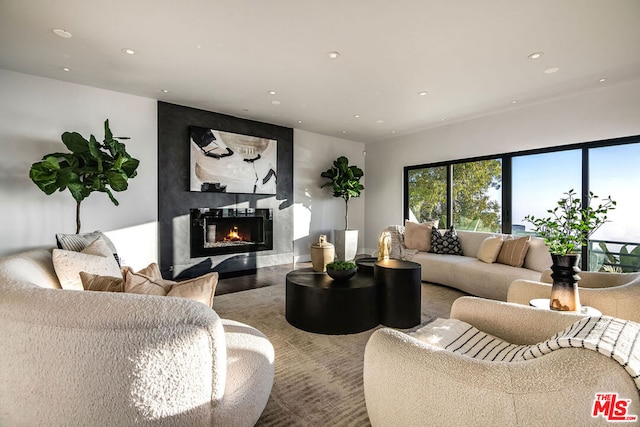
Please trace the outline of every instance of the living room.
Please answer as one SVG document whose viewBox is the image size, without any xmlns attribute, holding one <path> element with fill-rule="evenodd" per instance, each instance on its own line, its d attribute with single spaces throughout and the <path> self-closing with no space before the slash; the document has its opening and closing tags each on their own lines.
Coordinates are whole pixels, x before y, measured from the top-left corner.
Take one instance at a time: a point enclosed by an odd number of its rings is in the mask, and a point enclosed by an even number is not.
<svg viewBox="0 0 640 427">
<path fill-rule="evenodd" d="M 462 90 L 441 94 L 438 81 L 400 75 L 381 83 L 382 95 L 374 83 L 385 75 L 351 76 L 368 84 L 367 97 L 348 91 L 349 83 L 332 92 L 334 102 L 316 106 L 284 90 L 285 79 L 297 83 L 300 92 L 328 91 L 325 80 L 311 78 L 292 56 L 277 57 L 292 70 L 274 82 L 247 71 L 253 61 L 245 60 L 245 69 L 225 70 L 243 77 L 251 88 L 235 87 L 239 102 L 225 109 L 233 100 L 216 96 L 226 81 L 197 81 L 191 73 L 191 54 L 179 53 L 170 61 L 183 64 L 185 76 L 162 72 L 162 62 L 188 44 L 166 37 L 153 52 L 143 48 L 143 38 L 107 40 L 100 35 L 112 32 L 126 34 L 157 7 L 158 28 L 170 29 L 162 15 L 168 11 L 151 4 L 91 4 L 95 11 L 72 19 L 73 11 L 85 11 L 81 2 L 51 2 L 47 5 L 7 1 L 0 5 L 2 44 L 0 51 L 0 139 L 4 154 L 0 160 L 0 237 L 0 256 L 55 244 L 55 233 L 75 231 L 75 203 L 68 193 L 43 194 L 28 178 L 29 167 L 45 154 L 63 150 L 59 135 L 68 130 L 102 137 L 102 123 L 108 118 L 115 135 L 131 137 L 126 147 L 140 162 L 137 178 L 131 180 L 128 190 L 117 194 L 120 205 L 115 207 L 104 194 L 93 195 L 82 205 L 82 231 L 104 230 L 114 242 L 123 261 L 137 270 L 160 260 L 159 206 L 162 201 L 159 169 L 159 102 L 293 129 L 293 196 L 287 209 L 289 246 L 275 257 L 258 259 L 259 267 L 310 260 L 310 247 L 322 233 L 330 236 L 344 225 L 344 202 L 322 189 L 320 174 L 340 155 L 363 169 L 365 192 L 349 204 L 349 226 L 359 230 L 359 253 L 370 254 L 377 248 L 380 230 L 404 220 L 403 167 L 640 135 L 640 64 L 637 2 L 624 1 L 617 11 L 603 2 L 568 2 L 563 7 L 551 2 L 521 8 L 536 15 L 534 20 L 507 2 L 494 1 L 487 10 L 474 12 L 507 16 L 514 20 L 493 33 L 489 24 L 478 23 L 464 2 L 451 7 L 449 14 L 437 15 L 448 7 L 438 4 L 436 10 L 413 4 L 404 12 L 399 5 L 335 5 L 338 22 L 318 34 L 317 41 L 308 48 L 317 58 L 307 66 L 331 75 L 340 66 L 339 76 L 352 69 L 358 40 L 366 46 L 368 58 L 375 57 L 371 44 L 386 45 L 380 33 L 386 28 L 398 31 L 398 39 L 412 35 L 384 21 L 412 16 L 410 28 L 417 32 L 421 22 L 442 29 L 433 21 L 466 22 L 444 36 L 427 32 L 425 37 L 436 61 L 450 60 Z M 292 26 L 275 39 L 296 55 L 303 54 L 289 44 L 310 20 L 321 22 L 332 14 L 326 9 L 306 11 L 279 1 L 276 5 L 225 5 L 221 12 L 233 22 L 276 19 L 278 31 L 286 21 Z M 399 110 L 429 117 L 424 121 L 408 120 L 396 129 L 394 106 L 374 101 L 396 86 L 404 80 L 403 95 L 389 97 Z M 221 62 L 260 39 L 251 36 L 228 52 L 223 48 L 230 40 L 203 41 L 200 48 L 189 38 L 190 50 L 216 48 Z M 364 43 L 353 33 L 349 42 L 338 39 L 351 21 L 359 21 L 375 43 Z M 337 118 L 330 113 L 324 127 L 313 116 L 356 98 L 348 116 Z M 172 19 L 186 22 L 202 8 L 216 8 L 194 0 Z M 456 48 L 466 39 L 459 56 L 469 55 L 461 65 L 444 52 L 448 37 Z M 200 96 L 187 95 L 184 81 L 195 80 L 202 87 Z M 493 39 L 510 39 L 514 33 L 520 36 L 499 49 L 486 44 Z M 509 56 L 513 69 L 493 66 L 497 55 Z M 505 90 L 499 95 L 485 96 L 482 108 L 470 100 L 495 89 Z M 515 85 L 521 74 L 536 84 L 524 89 Z M 101 26 L 92 35 L 82 20 L 94 20 Z M 397 56 L 380 51 L 377 61 L 396 61 Z M 25 50 L 13 40 L 32 42 L 34 50 Z M 66 39 L 52 33 L 58 27 L 73 35 Z M 119 18 L 108 22 L 104 17 L 112 7 Z M 254 57 L 255 62 L 266 63 L 271 56 L 263 53 Z M 335 63 L 325 55 L 333 50 L 341 52 Z M 528 60 L 528 55 L 543 50 L 544 56 L 537 60 Z M 130 47 L 140 50 L 130 57 L 119 50 Z M 560 51 L 574 50 L 571 60 L 560 56 Z M 82 56 L 103 58 L 94 66 Z M 189 25 L 169 32 L 189 33 Z M 424 60 L 421 68 L 426 75 L 430 61 Z M 396 67 L 397 74 L 403 73 L 404 62 Z M 138 63 L 151 55 L 153 63 Z M 262 45 L 257 51 L 269 51 L 270 46 Z M 544 73 L 554 66 L 560 69 L 554 73 Z M 156 80 L 139 77 L 157 74 Z M 378 13 L 361 10 L 381 8 Z M 471 72 L 481 67 L 485 74 Z M 50 53 L 44 56 L 37 45 Z M 586 64 L 576 58 L 590 58 Z"/>
</svg>

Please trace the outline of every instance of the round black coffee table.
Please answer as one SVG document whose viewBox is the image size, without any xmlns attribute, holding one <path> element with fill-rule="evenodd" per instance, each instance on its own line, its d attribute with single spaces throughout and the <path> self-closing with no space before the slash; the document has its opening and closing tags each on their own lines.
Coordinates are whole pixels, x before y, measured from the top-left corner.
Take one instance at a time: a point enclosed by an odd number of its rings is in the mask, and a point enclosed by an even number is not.
<svg viewBox="0 0 640 427">
<path fill-rule="evenodd" d="M 295 327 L 306 331 L 325 334 L 348 334 L 360 332 L 376 327 L 379 323 L 378 317 L 377 290 L 373 277 L 358 272 L 352 279 L 345 282 L 336 282 L 325 273 L 315 272 L 311 269 L 301 269 L 292 271 L 286 275 L 286 302 L 285 315 L 288 322 Z"/>
</svg>

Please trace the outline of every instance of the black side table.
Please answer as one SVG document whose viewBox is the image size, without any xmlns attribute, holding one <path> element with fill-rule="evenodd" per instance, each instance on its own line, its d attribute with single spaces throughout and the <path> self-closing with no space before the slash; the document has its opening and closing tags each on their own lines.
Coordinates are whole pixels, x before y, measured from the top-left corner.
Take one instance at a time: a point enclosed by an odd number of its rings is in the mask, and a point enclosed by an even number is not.
<svg viewBox="0 0 640 427">
<path fill-rule="evenodd" d="M 286 298 L 285 317 L 290 324 L 298 328 L 306 331 L 324 334 L 350 334 L 364 331 L 378 326 L 378 297 L 376 284 L 372 276 L 359 273 L 346 282 L 336 282 L 325 273 L 314 272 L 309 269 L 301 269 L 289 272 L 286 276 Z"/>
<path fill-rule="evenodd" d="M 374 268 L 374 277 L 378 288 L 380 308 L 380 323 L 386 326 L 405 329 L 417 326 L 421 321 L 421 265 L 414 262 L 391 259 L 376 262 Z"/>
</svg>

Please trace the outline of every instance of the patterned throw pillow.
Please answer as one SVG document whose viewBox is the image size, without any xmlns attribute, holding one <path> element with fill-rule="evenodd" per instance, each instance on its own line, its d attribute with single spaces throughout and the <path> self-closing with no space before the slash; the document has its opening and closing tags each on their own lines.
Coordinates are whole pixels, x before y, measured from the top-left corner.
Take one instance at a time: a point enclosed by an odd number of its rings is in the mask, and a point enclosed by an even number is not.
<svg viewBox="0 0 640 427">
<path fill-rule="evenodd" d="M 120 260 L 114 244 L 105 234 L 98 230 L 90 233 L 74 234 L 64 234 L 60 233 L 56 234 L 57 248 L 70 251 L 80 252 L 93 242 L 98 238 L 101 237 L 111 250 L 115 259 L 120 266 Z"/>
<path fill-rule="evenodd" d="M 453 226 L 442 235 L 436 227 L 433 227 L 431 231 L 431 252 L 439 254 L 463 255 L 462 250 L 461 243 Z"/>
</svg>

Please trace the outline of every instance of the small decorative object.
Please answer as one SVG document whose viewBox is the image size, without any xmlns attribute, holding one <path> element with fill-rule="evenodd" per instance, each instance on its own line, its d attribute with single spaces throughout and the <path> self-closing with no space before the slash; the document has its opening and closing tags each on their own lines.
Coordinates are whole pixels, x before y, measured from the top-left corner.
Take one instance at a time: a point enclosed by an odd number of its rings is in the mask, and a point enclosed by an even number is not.
<svg viewBox="0 0 640 427">
<path fill-rule="evenodd" d="M 355 263 L 351 262 L 340 261 L 336 261 L 326 265 L 327 274 L 336 281 L 340 282 L 343 281 L 347 281 L 353 277 L 357 272 L 357 267 Z"/>
<path fill-rule="evenodd" d="M 313 244 L 311 247 L 311 259 L 314 271 L 321 272 L 326 272 L 326 268 L 327 264 L 333 262 L 335 255 L 335 249 L 333 244 L 329 243 L 326 239 L 326 235 L 322 234 L 324 235 L 320 235 L 318 242 Z"/>
<path fill-rule="evenodd" d="M 359 197 L 361 192 L 365 187 L 359 182 L 365 173 L 358 166 L 349 166 L 349 161 L 346 157 L 342 156 L 334 161 L 332 167 L 326 171 L 321 173 L 321 177 L 331 180 L 321 185 L 321 188 L 328 187 L 332 189 L 334 197 L 340 197 L 344 199 L 345 203 L 345 230 L 334 230 L 334 240 L 338 259 L 345 261 L 354 259 L 357 253 L 358 239 L 358 230 L 348 230 L 348 210 L 349 202 L 351 198 Z"/>
<path fill-rule="evenodd" d="M 553 283 L 550 300 L 550 308 L 554 310 L 567 311 L 580 311 L 580 306 L 577 283 L 580 278 L 577 273 L 581 270 L 576 266 L 578 258 L 578 253 L 588 242 L 589 237 L 605 223 L 608 222 L 607 212 L 615 209 L 616 203 L 609 197 L 605 199 L 595 208 L 591 208 L 591 202 L 598 198 L 590 191 L 585 208 L 580 199 L 576 197 L 576 193 L 572 189 L 565 193 L 566 197 L 560 199 L 555 208 L 547 211 L 551 216 L 544 218 L 537 218 L 532 215 L 528 215 L 523 219 L 534 224 L 534 231 L 543 238 L 551 253 L 553 262 L 552 269 L 552 275 Z"/>
<path fill-rule="evenodd" d="M 114 197 L 111 190 L 118 192 L 128 189 L 128 179 L 136 177 L 139 161 L 128 154 L 123 143 L 117 141 L 129 137 L 114 137 L 109 127 L 109 119 L 104 122 L 105 137 L 102 144 L 97 141 L 93 134 L 88 141 L 77 132 L 64 132 L 61 137 L 64 144 L 71 153 L 54 153 L 45 155 L 41 161 L 33 164 L 30 170 L 29 175 L 33 182 L 47 195 L 53 194 L 56 190 L 63 191 L 68 188 L 72 196 L 76 201 L 76 234 L 80 233 L 81 224 L 80 219 L 80 206 L 82 201 L 95 191 L 105 192 L 116 207 L 120 204 Z"/>
<path fill-rule="evenodd" d="M 383 231 L 380 235 L 379 240 L 378 257 L 378 261 L 384 261 L 389 260 L 389 257 L 391 249 L 391 233 L 388 231 Z"/>
</svg>

